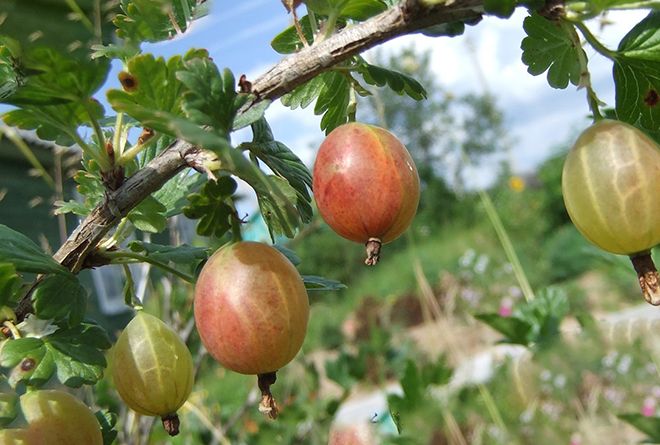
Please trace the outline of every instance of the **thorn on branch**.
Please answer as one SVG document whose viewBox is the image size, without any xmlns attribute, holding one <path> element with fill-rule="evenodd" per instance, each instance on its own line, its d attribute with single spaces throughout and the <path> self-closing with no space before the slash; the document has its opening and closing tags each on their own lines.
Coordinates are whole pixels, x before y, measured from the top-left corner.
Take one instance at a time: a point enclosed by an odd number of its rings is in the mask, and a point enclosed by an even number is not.
<svg viewBox="0 0 660 445">
<path fill-rule="evenodd" d="M 245 74 L 242 74 L 239 79 L 238 85 L 239 87 L 239 92 L 244 93 L 248 94 L 252 92 L 252 82 L 248 81 Z"/>
</svg>

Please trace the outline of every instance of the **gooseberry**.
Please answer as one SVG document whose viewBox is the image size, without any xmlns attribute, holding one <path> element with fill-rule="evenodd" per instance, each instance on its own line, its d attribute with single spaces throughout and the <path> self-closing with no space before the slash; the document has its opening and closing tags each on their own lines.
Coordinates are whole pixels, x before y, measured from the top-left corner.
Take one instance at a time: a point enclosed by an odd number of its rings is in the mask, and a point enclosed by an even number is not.
<svg viewBox="0 0 660 445">
<path fill-rule="evenodd" d="M 420 183 L 416 167 L 406 147 L 390 132 L 380 127 L 359 123 L 348 123 L 334 129 L 326 138 L 320 146 L 313 170 L 313 191 L 320 214 L 327 224 L 340 236 L 353 241 L 363 243 L 367 246 L 366 265 L 374 265 L 378 262 L 381 245 L 398 238 L 411 224 L 418 206 L 420 193 Z"/>
<path fill-rule="evenodd" d="M 0 444 L 50 445 L 70 445 L 74 444 L 97 445 L 103 445 L 103 440 L 100 425 L 95 416 L 87 406 L 71 394 L 58 390 L 37 390 L 25 394 L 20 397 L 20 404 L 22 412 L 28 424 L 25 429 L 4 430 L 0 438 Z"/>
<path fill-rule="evenodd" d="M 191 392 L 194 378 L 192 357 L 188 349 L 177 333 L 155 316 L 139 311 L 124 329 L 113 348 L 110 363 L 110 370 L 114 384 L 120 396 L 129 408 L 143 415 L 161 417 L 166 430 L 171 435 L 178 434 L 179 421 L 176 412 L 184 404 Z"/>
<path fill-rule="evenodd" d="M 262 243 L 245 241 L 227 245 L 221 248 L 212 255 L 202 269 L 195 286 L 194 307 L 196 326 L 203 344 L 211 355 L 226 368 L 239 373 L 257 375 L 262 393 L 262 410 L 272 417 L 276 416 L 278 410 L 267 388 L 275 381 L 275 372 L 291 361 L 301 348 L 306 332 L 309 310 L 308 296 L 301 276 L 291 262 L 275 248 Z"/>
<path fill-rule="evenodd" d="M 645 298 L 652 304 L 660 304 L 657 275 L 649 254 L 650 249 L 660 243 L 660 180 L 660 149 L 655 142 L 635 127 L 619 121 L 605 119 L 593 124 L 581 134 L 568 154 L 564 164 L 562 178 L 562 191 L 566 208 L 572 221 L 581 233 L 595 245 L 608 252 L 630 256 L 638 273 Z"/>
</svg>

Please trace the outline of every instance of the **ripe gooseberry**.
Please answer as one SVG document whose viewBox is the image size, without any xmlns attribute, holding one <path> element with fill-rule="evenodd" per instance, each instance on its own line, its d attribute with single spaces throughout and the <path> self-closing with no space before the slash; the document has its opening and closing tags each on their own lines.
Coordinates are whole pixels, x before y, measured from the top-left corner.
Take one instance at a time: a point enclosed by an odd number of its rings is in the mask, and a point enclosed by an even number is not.
<svg viewBox="0 0 660 445">
<path fill-rule="evenodd" d="M 291 262 L 276 249 L 263 243 L 251 242 L 239 242 L 224 246 L 212 255 L 202 269 L 195 286 L 194 307 L 195 320 L 202 342 L 210 354 L 225 367 L 238 373 L 257 375 L 262 393 L 261 411 L 274 418 L 277 414 L 277 408 L 268 387 L 275 381 L 275 372 L 293 359 L 300 349 L 306 333 L 309 310 L 308 296 L 301 276 Z"/>
<path fill-rule="evenodd" d="M 655 142 L 635 127 L 618 121 L 605 119 L 593 124 L 581 134 L 568 154 L 564 164 L 562 178 L 562 191 L 566 208 L 572 221 L 581 233 L 595 245 L 608 252 L 630 256 L 637 271 L 644 296 L 650 304 L 660 305 L 660 295 L 658 276 L 650 256 L 650 249 L 660 243 L 660 180 L 660 149 Z"/>
<path fill-rule="evenodd" d="M 20 397 L 20 404 L 22 412 L 28 424 L 24 429 L 4 430 L 0 436 L 0 443 L 7 444 L 42 445 L 69 445 L 73 444 L 102 445 L 103 441 L 100 425 L 95 416 L 85 404 L 69 393 L 57 390 L 39 390 L 26 393 Z"/>
<path fill-rule="evenodd" d="M 359 123 L 348 123 L 334 129 L 320 146 L 313 170 L 313 191 L 320 214 L 327 224 L 340 236 L 353 241 L 363 243 L 367 246 L 367 257 L 365 264 L 374 265 L 378 262 L 381 244 L 387 243 L 399 237 L 409 226 L 416 212 L 420 194 L 420 183 L 416 167 L 405 146 L 390 132 L 380 127 Z"/>
<path fill-rule="evenodd" d="M 194 378 L 192 357 L 188 349 L 176 332 L 157 318 L 140 310 L 122 332 L 113 348 L 110 363 L 110 371 L 117 391 L 128 407 L 141 414 L 161 417 L 166 431 L 173 436 L 178 434 L 179 420 L 176 411 L 184 404 L 191 392 Z"/>
</svg>

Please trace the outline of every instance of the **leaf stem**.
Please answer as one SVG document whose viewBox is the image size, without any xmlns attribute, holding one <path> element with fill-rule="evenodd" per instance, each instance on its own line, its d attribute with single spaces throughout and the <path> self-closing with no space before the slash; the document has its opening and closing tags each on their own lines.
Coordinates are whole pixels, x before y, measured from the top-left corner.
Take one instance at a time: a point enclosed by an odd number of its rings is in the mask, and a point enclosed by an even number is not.
<svg viewBox="0 0 660 445">
<path fill-rule="evenodd" d="M 127 232 L 126 227 L 130 220 L 126 217 L 124 217 L 117 226 L 115 231 L 112 236 L 103 242 L 100 247 L 104 249 L 108 249 L 121 243 L 125 237 L 125 232 Z"/>
<path fill-rule="evenodd" d="M 599 108 L 600 102 L 592 86 L 589 68 L 588 67 L 588 60 L 585 53 L 582 49 L 580 39 L 574 27 L 569 24 L 566 26 L 568 34 L 576 48 L 580 48 L 577 52 L 578 61 L 580 66 L 580 75 L 579 86 L 586 88 L 588 105 L 593 115 L 594 122 L 603 119 L 603 117 Z"/>
<path fill-rule="evenodd" d="M 191 284 L 195 282 L 195 280 L 192 276 L 179 271 L 164 263 L 147 256 L 135 252 L 121 251 L 107 251 L 100 253 L 100 255 L 111 260 L 111 264 L 128 264 L 136 262 L 145 262 L 150 264 L 175 275 Z"/>
<path fill-rule="evenodd" d="M 570 22 L 578 29 L 593 49 L 604 57 L 616 63 L 617 57 L 617 52 L 611 50 L 607 48 L 595 37 L 584 23 L 583 21 L 579 20 L 571 20 Z"/>
<path fill-rule="evenodd" d="M 105 137 L 102 130 L 100 125 L 97 119 L 95 118 L 91 108 L 89 100 L 83 100 L 84 107 L 89 118 L 89 121 L 93 129 L 97 139 L 98 144 L 101 149 L 102 153 L 104 153 L 105 141 Z"/>
<path fill-rule="evenodd" d="M 319 31 L 317 19 L 314 12 L 308 7 L 307 8 L 308 14 L 308 18 L 312 31 L 313 38 L 316 39 L 317 35 Z"/>
<path fill-rule="evenodd" d="M 478 193 L 485 209 L 488 217 L 504 249 L 506 255 L 513 268 L 514 273 L 523 293 L 526 301 L 529 302 L 534 299 L 534 294 L 531 286 L 528 281 L 521 264 L 500 218 L 488 194 L 481 189 Z"/>
<path fill-rule="evenodd" d="M 142 144 L 137 143 L 124 152 L 122 154 L 118 161 L 118 165 L 124 166 L 133 160 L 137 155 L 157 141 L 159 139 L 159 135 L 155 135 L 149 138 Z"/>
<path fill-rule="evenodd" d="M 115 154 L 115 158 L 120 160 L 123 153 L 123 145 L 121 142 L 121 135 L 123 128 L 123 112 L 117 113 L 113 138 L 113 149 Z"/>
<path fill-rule="evenodd" d="M 323 27 L 322 32 L 319 37 L 315 43 L 319 43 L 330 37 L 334 33 L 337 19 L 339 15 L 338 11 L 333 11 L 328 17 Z"/>
</svg>

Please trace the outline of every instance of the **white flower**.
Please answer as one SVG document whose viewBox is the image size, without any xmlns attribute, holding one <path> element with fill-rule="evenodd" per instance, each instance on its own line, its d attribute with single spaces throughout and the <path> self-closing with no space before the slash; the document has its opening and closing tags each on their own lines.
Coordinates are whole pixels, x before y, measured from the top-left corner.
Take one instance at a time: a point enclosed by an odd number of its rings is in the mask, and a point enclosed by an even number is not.
<svg viewBox="0 0 660 445">
<path fill-rule="evenodd" d="M 52 324 L 53 320 L 41 320 L 32 314 L 28 314 L 24 320 L 16 326 L 24 337 L 30 337 L 39 338 L 47 336 L 57 331 L 59 326 Z"/>
</svg>

